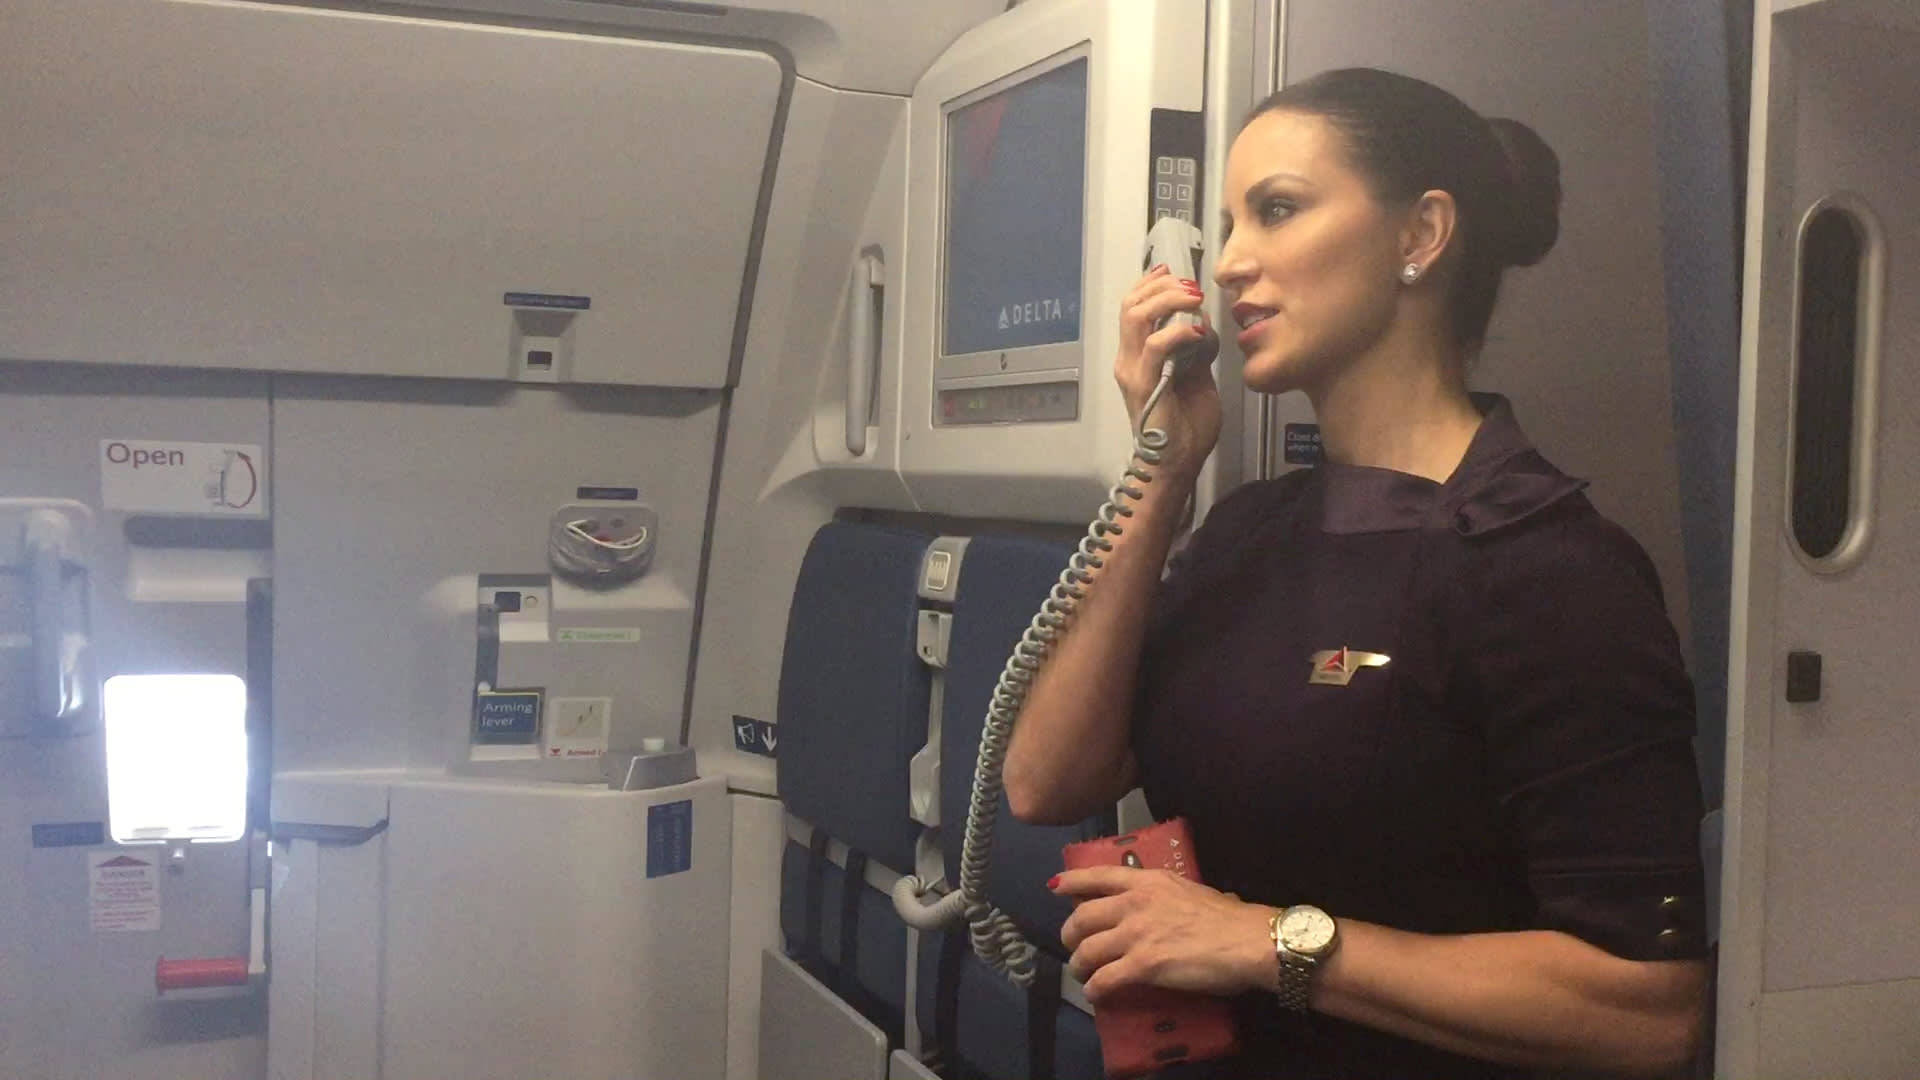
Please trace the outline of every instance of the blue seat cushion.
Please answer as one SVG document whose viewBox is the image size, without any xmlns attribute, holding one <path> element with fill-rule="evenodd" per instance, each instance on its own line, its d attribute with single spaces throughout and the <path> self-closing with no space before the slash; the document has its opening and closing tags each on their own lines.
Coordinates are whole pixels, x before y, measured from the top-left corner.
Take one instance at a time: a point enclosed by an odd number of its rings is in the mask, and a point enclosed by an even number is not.
<svg viewBox="0 0 1920 1080">
<path fill-rule="evenodd" d="M 779 746 L 778 793 L 796 815 L 899 873 L 912 872 L 917 825 L 909 815 L 909 763 L 926 742 L 931 676 L 916 651 L 917 582 L 929 535 L 905 530 L 834 521 L 817 531 L 806 552 L 790 609 L 778 695 Z"/>
<path fill-rule="evenodd" d="M 975 759 L 987 710 L 1006 662 L 1074 550 L 1071 545 L 1014 537 L 981 536 L 969 541 L 956 596 L 942 717 L 941 839 L 948 881 L 957 884 Z M 1045 883 L 1062 868 L 1061 850 L 1066 844 L 1114 833 L 1117 827 L 1111 810 L 1070 827 L 1029 826 L 1016 820 L 1002 795 L 988 880 L 988 899 L 1008 914 L 1036 945 L 1063 956 L 1058 933 L 1072 907 L 1048 891 Z"/>
</svg>

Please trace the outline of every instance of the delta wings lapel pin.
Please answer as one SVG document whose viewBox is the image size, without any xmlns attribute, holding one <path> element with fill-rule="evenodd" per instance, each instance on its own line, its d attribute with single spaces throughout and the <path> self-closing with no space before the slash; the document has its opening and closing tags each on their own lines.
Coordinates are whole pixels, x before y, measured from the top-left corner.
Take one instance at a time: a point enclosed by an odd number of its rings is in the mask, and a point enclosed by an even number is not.
<svg viewBox="0 0 1920 1080">
<path fill-rule="evenodd" d="M 1315 653 L 1311 659 L 1312 669 L 1309 681 L 1312 685 L 1348 686 L 1352 680 L 1355 672 L 1363 668 L 1388 666 L 1391 659 L 1388 655 L 1343 648 L 1336 650 L 1326 650 Z"/>
</svg>

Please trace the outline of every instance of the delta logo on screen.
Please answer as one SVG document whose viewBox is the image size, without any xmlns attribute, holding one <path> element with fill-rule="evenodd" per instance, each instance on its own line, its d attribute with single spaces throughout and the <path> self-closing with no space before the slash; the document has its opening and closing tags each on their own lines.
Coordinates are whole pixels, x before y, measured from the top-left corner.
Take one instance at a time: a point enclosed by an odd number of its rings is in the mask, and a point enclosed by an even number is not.
<svg viewBox="0 0 1920 1080">
<path fill-rule="evenodd" d="M 1061 298 L 1052 298 L 1001 306 L 998 319 L 998 329 L 1004 331 L 1027 325 L 1068 321 L 1077 313 L 1073 310 L 1076 306 Z"/>
</svg>

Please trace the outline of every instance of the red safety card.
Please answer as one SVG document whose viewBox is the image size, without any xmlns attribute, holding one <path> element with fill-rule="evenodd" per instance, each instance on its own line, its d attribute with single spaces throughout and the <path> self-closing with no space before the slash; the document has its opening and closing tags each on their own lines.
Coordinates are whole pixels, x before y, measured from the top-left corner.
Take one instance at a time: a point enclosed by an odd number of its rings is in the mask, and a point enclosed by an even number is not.
<svg viewBox="0 0 1920 1080">
<path fill-rule="evenodd" d="M 1229 1001 L 1218 997 L 1146 986 L 1096 1008 L 1094 1019 L 1101 1043 L 1106 1075 L 1117 1080 L 1145 1075 L 1179 1062 L 1210 1060 L 1238 1053 L 1239 1045 Z M 1195 881 L 1202 881 L 1187 824 L 1178 818 L 1127 834 L 1069 845 L 1062 850 L 1067 870 L 1112 865 L 1167 869 Z"/>
</svg>

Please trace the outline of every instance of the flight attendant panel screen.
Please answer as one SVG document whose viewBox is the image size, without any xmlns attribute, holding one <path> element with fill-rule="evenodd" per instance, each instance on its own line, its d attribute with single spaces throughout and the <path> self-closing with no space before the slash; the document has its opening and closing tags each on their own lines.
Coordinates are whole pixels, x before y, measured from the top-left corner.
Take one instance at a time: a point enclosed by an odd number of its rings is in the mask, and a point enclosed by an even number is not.
<svg viewBox="0 0 1920 1080">
<path fill-rule="evenodd" d="M 942 310 L 942 355 L 955 356 L 1075 342 L 1081 334 L 1083 225 L 1086 196 L 1088 61 L 1084 55 L 947 113 Z"/>
</svg>

